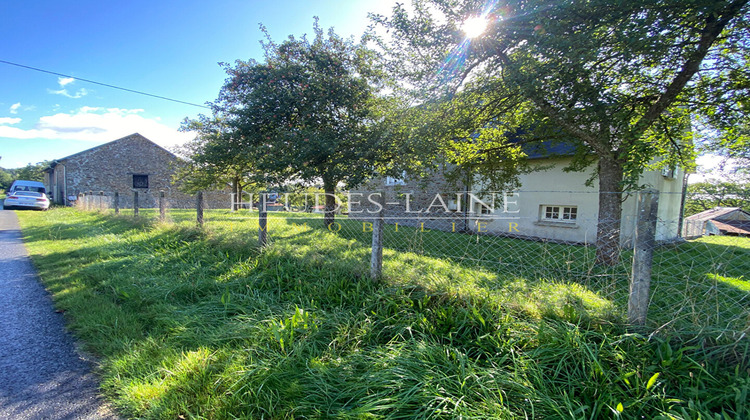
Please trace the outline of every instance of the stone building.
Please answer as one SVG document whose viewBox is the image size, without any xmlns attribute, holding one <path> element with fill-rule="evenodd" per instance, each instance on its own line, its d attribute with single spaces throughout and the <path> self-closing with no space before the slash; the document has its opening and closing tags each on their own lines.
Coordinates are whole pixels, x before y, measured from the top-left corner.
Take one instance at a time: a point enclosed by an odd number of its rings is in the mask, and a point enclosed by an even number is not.
<svg viewBox="0 0 750 420">
<path fill-rule="evenodd" d="M 133 206 L 133 192 L 138 192 L 139 207 L 146 208 L 158 207 L 159 192 L 164 191 L 170 207 L 177 208 L 190 208 L 195 206 L 195 197 L 182 193 L 172 181 L 175 164 L 179 162 L 178 157 L 140 134 L 136 133 L 63 158 L 54 160 L 45 172 L 45 184 L 53 202 L 64 205 L 73 205 L 79 194 L 104 194 L 110 203 L 115 192 L 119 194 L 119 205 L 123 208 Z M 228 208 L 230 203 L 229 192 L 213 191 L 205 193 L 207 208 Z"/>
</svg>

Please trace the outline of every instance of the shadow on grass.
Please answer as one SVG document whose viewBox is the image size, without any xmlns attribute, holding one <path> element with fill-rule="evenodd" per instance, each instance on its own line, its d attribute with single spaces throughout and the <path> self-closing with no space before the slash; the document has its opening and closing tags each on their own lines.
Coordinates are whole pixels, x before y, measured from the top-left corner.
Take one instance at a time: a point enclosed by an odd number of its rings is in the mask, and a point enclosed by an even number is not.
<svg viewBox="0 0 750 420">
<path fill-rule="evenodd" d="M 649 341 L 621 333 L 620 325 L 584 328 L 574 324 L 584 318 L 603 320 L 612 307 L 609 299 L 567 278 L 531 277 L 536 271 L 501 274 L 493 264 L 466 258 L 462 261 L 442 258 L 428 248 L 409 252 L 386 249 L 386 279 L 378 283 L 368 280 L 369 235 L 348 229 L 339 235 L 309 227 L 288 225 L 269 247 L 259 251 L 251 222 L 236 230 L 216 224 L 202 232 L 188 225 L 140 224 L 129 219 L 96 215 L 60 214 L 60 218 L 30 219 L 23 227 L 37 267 L 76 331 L 94 352 L 103 356 L 104 388 L 126 412 L 136 417 L 278 418 L 292 415 L 312 418 L 386 416 L 396 413 L 403 418 L 428 417 L 440 409 L 448 417 L 517 417 L 534 410 L 537 415 L 553 417 L 577 410 L 589 417 L 606 416 L 606 407 L 622 402 L 633 412 L 654 416 L 674 403 L 638 397 L 622 384 L 621 375 L 637 372 L 630 380 L 665 370 Z M 679 386 L 706 379 L 686 375 L 688 370 L 671 372 L 672 378 L 661 385 L 679 397 Z M 535 256 L 567 251 L 539 244 Z M 513 241 L 499 237 L 503 249 L 518 248 Z M 718 406 L 732 406 L 720 398 L 707 401 Z M 460 243 L 471 252 L 481 244 Z M 571 248 L 568 255 L 579 255 L 580 248 Z M 436 240 L 459 240 L 439 234 Z M 576 395 L 574 403 L 561 396 Z M 685 373 L 685 382 L 673 379 Z M 612 340 L 601 331 L 614 332 Z"/>
</svg>

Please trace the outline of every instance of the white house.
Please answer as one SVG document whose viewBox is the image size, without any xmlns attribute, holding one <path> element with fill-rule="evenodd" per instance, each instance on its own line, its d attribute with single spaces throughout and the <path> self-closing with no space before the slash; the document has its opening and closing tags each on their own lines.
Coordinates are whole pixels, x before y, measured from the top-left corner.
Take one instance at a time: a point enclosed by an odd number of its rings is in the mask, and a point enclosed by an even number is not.
<svg viewBox="0 0 750 420">
<path fill-rule="evenodd" d="M 564 171 L 572 159 L 568 157 L 536 159 L 533 164 L 547 169 L 530 172 L 520 176 L 521 187 L 511 195 L 506 194 L 500 207 L 496 202 L 491 211 L 484 209 L 474 212 L 473 222 L 469 226 L 472 230 L 498 234 L 505 234 L 577 243 L 595 243 L 597 233 L 599 196 L 598 185 L 595 180 L 590 187 L 585 185 L 590 176 L 590 171 L 578 172 Z M 638 183 L 646 188 L 656 190 L 659 196 L 656 241 L 671 241 L 679 237 L 685 175 L 682 169 L 670 170 L 646 171 Z M 637 217 L 638 192 L 624 195 L 621 223 L 621 242 L 626 243 L 633 239 Z"/>
<path fill-rule="evenodd" d="M 591 244 L 596 241 L 599 193 L 596 180 L 588 187 L 585 182 L 591 177 L 591 171 L 573 172 L 563 170 L 571 163 L 571 156 L 558 155 L 554 157 L 539 156 L 529 161 L 540 170 L 520 175 L 520 189 L 510 192 L 491 192 L 483 189 L 481 180 L 474 180 L 455 186 L 447 182 L 440 172 L 426 178 L 397 180 L 390 178 L 373 181 L 363 189 L 369 191 L 386 191 L 386 215 L 390 222 L 427 229 L 436 229 L 452 231 L 469 231 L 487 234 L 542 239 L 559 242 Z M 680 237 L 681 212 L 685 187 L 685 172 L 680 168 L 668 170 L 652 170 L 644 172 L 638 184 L 659 192 L 656 240 L 661 242 L 672 241 Z M 637 192 L 624 195 L 621 224 L 621 243 L 628 243 L 633 239 L 637 217 Z"/>
</svg>

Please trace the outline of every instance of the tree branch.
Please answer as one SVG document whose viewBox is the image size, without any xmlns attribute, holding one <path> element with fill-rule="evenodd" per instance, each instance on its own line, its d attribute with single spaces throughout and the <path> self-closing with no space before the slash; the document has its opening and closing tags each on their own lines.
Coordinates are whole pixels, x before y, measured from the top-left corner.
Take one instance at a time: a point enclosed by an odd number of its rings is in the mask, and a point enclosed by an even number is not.
<svg viewBox="0 0 750 420">
<path fill-rule="evenodd" d="M 729 5 L 718 18 L 712 15 L 706 18 L 705 25 L 695 51 L 690 55 L 672 81 L 661 96 L 657 99 L 635 125 L 631 133 L 632 137 L 637 138 L 641 136 L 666 109 L 674 103 L 677 97 L 700 67 L 701 64 L 714 43 L 731 20 L 737 16 L 749 0 L 736 0 Z"/>
</svg>

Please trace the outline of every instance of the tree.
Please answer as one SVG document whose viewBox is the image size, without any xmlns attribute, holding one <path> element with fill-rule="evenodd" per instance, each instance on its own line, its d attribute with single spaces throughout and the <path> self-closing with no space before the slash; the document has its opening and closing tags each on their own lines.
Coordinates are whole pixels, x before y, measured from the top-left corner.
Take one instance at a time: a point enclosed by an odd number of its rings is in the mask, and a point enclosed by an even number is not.
<svg viewBox="0 0 750 420">
<path fill-rule="evenodd" d="M 13 177 L 11 173 L 8 171 L 2 168 L 0 168 L 0 190 L 5 191 L 7 191 L 10 187 L 13 181 Z"/>
<path fill-rule="evenodd" d="M 11 170 L 13 175 L 14 180 L 26 180 L 44 182 L 44 170 L 49 167 L 50 163 L 49 161 L 44 161 L 33 164 L 30 163 L 23 167 L 17 168 Z"/>
<path fill-rule="evenodd" d="M 748 33 L 746 0 L 635 0 L 621 3 L 607 0 L 574 0 L 562 2 L 544 0 L 484 1 L 413 0 L 413 12 L 398 4 L 391 17 L 375 16 L 375 21 L 389 29 L 395 42 L 387 48 L 397 67 L 423 97 L 438 98 L 446 104 L 440 112 L 462 116 L 454 121 L 479 131 L 492 130 L 505 132 L 506 141 L 496 140 L 472 154 L 496 152 L 492 160 L 503 159 L 503 149 L 512 149 L 508 134 L 523 133 L 522 141 L 562 138 L 577 145 L 578 152 L 570 169 L 579 170 L 595 162 L 599 191 L 597 262 L 614 266 L 618 261 L 623 191 L 639 188 L 638 181 L 645 168 L 657 161 L 659 165 L 690 165 L 693 156 L 689 115 L 711 107 L 699 99 L 711 100 L 705 80 L 711 80 L 712 92 L 736 92 L 739 88 L 720 76 L 714 69 L 732 58 L 722 50 L 730 44 L 746 57 Z M 481 36 L 467 40 L 459 28 L 469 16 L 479 16 L 489 24 Z M 455 142 L 455 138 L 443 136 L 442 146 Z"/>
<path fill-rule="evenodd" d="M 726 125 L 722 122 L 705 123 L 707 118 L 698 118 L 699 123 L 704 122 L 700 126 L 703 134 L 699 145 L 699 150 L 703 153 L 721 156 L 723 160 L 721 164 L 722 168 L 731 167 L 731 172 L 750 172 L 750 121 L 747 120 L 747 112 L 743 112 L 742 119 L 739 119 L 730 124 Z M 723 119 L 730 119 L 725 116 Z"/>
<path fill-rule="evenodd" d="M 279 45 L 269 39 L 264 44 L 266 56 L 265 64 L 237 61 L 233 67 L 225 66 L 229 77 L 222 89 L 219 99 L 222 109 L 232 115 L 231 122 L 236 130 L 255 150 L 263 152 L 266 156 L 259 164 L 263 173 L 272 174 L 284 179 L 307 182 L 322 182 L 326 197 L 325 225 L 329 225 L 334 222 L 335 192 L 338 185 L 356 186 L 374 173 L 378 164 L 387 158 L 383 143 L 383 116 L 388 102 L 376 95 L 384 83 L 384 72 L 378 67 L 379 57 L 362 42 L 356 44 L 351 40 L 342 39 L 330 29 L 326 37 L 316 21 L 314 26 L 315 36 L 312 40 L 290 37 Z"/>
<path fill-rule="evenodd" d="M 218 116 L 209 117 L 201 115 L 196 119 L 183 121 L 182 130 L 196 133 L 196 137 L 179 148 L 179 153 L 187 158 L 179 163 L 174 176 L 175 181 L 179 181 L 183 190 L 190 193 L 213 188 L 222 188 L 230 183 L 236 198 L 233 208 L 240 202 L 244 189 L 250 185 L 267 180 L 256 169 L 257 156 L 255 149 L 248 146 L 249 142 L 231 128 L 226 119 Z"/>
<path fill-rule="evenodd" d="M 713 180 L 688 185 L 685 207 L 685 215 L 688 216 L 717 207 L 738 207 L 750 213 L 750 183 L 746 182 L 736 182 Z"/>
</svg>

